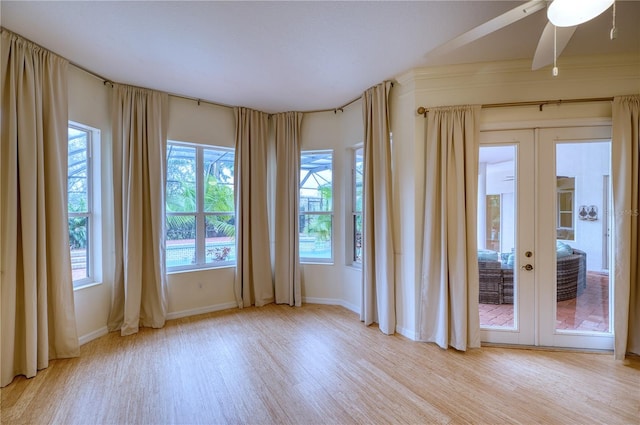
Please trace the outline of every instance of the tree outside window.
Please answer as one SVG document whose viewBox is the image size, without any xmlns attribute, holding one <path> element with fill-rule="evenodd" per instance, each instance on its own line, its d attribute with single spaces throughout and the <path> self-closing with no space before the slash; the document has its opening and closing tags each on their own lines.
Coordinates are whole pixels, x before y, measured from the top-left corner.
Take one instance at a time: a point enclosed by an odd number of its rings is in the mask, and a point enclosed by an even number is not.
<svg viewBox="0 0 640 425">
<path fill-rule="evenodd" d="M 234 264 L 235 260 L 234 166 L 234 152 L 228 148 L 212 147 L 174 142 L 169 142 L 167 147 L 166 226 L 166 263 L 168 270 L 177 270 Z"/>
<path fill-rule="evenodd" d="M 91 245 L 89 241 L 91 234 L 92 217 L 91 204 L 91 165 L 90 161 L 91 131 L 82 128 L 74 125 L 68 125 L 68 167 L 67 182 L 69 239 L 72 268 L 72 275 L 75 287 L 90 280 L 91 273 L 90 266 Z"/>
</svg>

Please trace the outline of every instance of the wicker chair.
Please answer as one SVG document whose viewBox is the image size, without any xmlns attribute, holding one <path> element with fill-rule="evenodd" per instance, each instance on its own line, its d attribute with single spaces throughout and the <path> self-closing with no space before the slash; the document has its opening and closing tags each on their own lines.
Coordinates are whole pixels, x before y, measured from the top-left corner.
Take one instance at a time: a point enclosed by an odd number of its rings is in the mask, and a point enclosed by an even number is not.
<svg viewBox="0 0 640 425">
<path fill-rule="evenodd" d="M 514 274 L 512 268 L 502 268 L 500 261 L 479 261 L 479 302 L 486 304 L 512 304 L 514 292 Z M 586 252 L 573 248 L 573 254 L 557 259 L 557 302 L 575 298 L 586 288 Z"/>
<path fill-rule="evenodd" d="M 503 304 L 503 282 L 501 264 L 499 261 L 479 261 L 479 302 L 486 304 Z"/>
</svg>

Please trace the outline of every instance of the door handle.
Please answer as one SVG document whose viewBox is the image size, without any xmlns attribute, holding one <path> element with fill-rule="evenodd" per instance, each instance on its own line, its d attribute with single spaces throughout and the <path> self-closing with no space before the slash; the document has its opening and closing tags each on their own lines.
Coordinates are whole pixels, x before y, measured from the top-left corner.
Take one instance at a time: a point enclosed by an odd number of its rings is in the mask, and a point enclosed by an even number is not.
<svg viewBox="0 0 640 425">
<path fill-rule="evenodd" d="M 528 271 L 529 271 L 533 270 L 533 266 L 530 264 L 526 264 L 521 267 L 521 269 Z"/>
</svg>

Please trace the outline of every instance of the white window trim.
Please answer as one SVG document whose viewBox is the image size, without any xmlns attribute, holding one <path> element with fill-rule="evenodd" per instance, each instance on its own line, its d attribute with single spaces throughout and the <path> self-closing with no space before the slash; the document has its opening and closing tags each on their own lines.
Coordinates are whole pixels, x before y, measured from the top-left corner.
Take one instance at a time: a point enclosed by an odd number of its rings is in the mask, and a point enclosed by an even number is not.
<svg viewBox="0 0 640 425">
<path fill-rule="evenodd" d="M 101 202 L 101 162 L 100 147 L 101 133 L 99 129 L 80 123 L 73 121 L 68 121 L 68 127 L 87 132 L 89 139 L 87 145 L 87 170 L 88 212 L 84 213 L 74 213 L 68 212 L 68 217 L 88 217 L 87 239 L 88 239 L 87 247 L 89 251 L 87 262 L 88 276 L 82 279 L 73 281 L 74 290 L 82 289 L 102 283 L 102 225 Z"/>
<path fill-rule="evenodd" d="M 347 219 L 345 237 L 345 244 L 346 264 L 355 268 L 360 269 L 362 268 L 362 261 L 356 261 L 355 256 L 355 220 L 357 216 L 362 217 L 363 211 L 355 211 L 356 203 L 356 169 L 355 165 L 356 155 L 356 151 L 364 148 L 363 142 L 348 148 L 349 152 L 348 156 L 350 175 L 349 187 L 350 195 L 350 202 L 346 209 L 347 213 Z"/>
<path fill-rule="evenodd" d="M 574 213 L 575 207 L 575 190 L 571 189 L 558 189 L 557 192 L 557 200 L 558 204 L 557 215 L 557 229 L 575 230 L 575 211 Z M 560 196 L 566 193 L 571 193 L 571 210 L 562 210 L 560 206 Z M 569 227 L 564 226 L 564 227 L 560 225 L 561 221 L 562 214 L 571 214 L 571 221 L 572 225 Z"/>
<path fill-rule="evenodd" d="M 207 216 L 224 215 L 229 215 L 229 212 L 204 212 L 204 198 L 201 193 L 204 193 L 204 183 L 203 179 L 204 171 L 204 150 L 208 149 L 213 150 L 233 152 L 235 155 L 235 150 L 229 147 L 179 141 L 172 140 L 168 140 L 167 145 L 190 147 L 196 149 L 196 212 L 169 212 L 165 210 L 165 220 L 167 216 L 184 216 L 195 217 L 196 223 L 196 230 L 195 251 L 196 263 L 194 264 L 166 267 L 166 273 L 169 274 L 178 272 L 199 271 L 209 269 L 228 268 L 235 267 L 237 261 L 222 261 L 210 263 L 206 263 L 206 237 L 205 222 Z M 237 212 L 233 211 L 234 218 Z"/>
<path fill-rule="evenodd" d="M 315 215 L 319 216 L 323 215 L 327 215 L 331 217 L 331 232 L 330 236 L 331 240 L 331 254 L 330 258 L 304 257 L 300 254 L 300 264 L 309 264 L 332 265 L 334 264 L 335 247 L 335 207 L 334 203 L 335 199 L 332 200 L 331 205 L 331 211 L 299 211 L 299 215 Z M 307 154 L 324 154 L 331 153 L 331 171 L 332 179 L 331 177 L 332 198 L 335 193 L 334 177 L 335 159 L 335 153 L 333 149 L 310 149 L 310 150 L 301 150 L 301 156 Z M 300 199 L 300 184 L 298 184 L 298 199 Z"/>
</svg>

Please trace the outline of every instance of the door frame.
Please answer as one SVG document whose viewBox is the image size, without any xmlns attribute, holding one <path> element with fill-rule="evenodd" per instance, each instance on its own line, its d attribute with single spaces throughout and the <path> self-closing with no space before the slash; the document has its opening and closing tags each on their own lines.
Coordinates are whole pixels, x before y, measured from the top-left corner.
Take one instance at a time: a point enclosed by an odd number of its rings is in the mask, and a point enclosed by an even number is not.
<svg viewBox="0 0 640 425">
<path fill-rule="evenodd" d="M 489 343 L 538 346 L 567 347 L 583 349 L 613 350 L 613 274 L 610 269 L 609 319 L 611 334 L 599 333 L 595 335 L 577 331 L 556 331 L 555 326 L 556 313 L 555 284 L 552 290 L 537 283 L 550 278 L 555 282 L 556 259 L 555 255 L 556 225 L 549 227 L 549 214 L 544 218 L 540 210 L 546 205 L 546 210 L 556 212 L 548 206 L 556 204 L 555 141 L 611 140 L 611 121 L 599 119 L 592 125 L 585 125 L 592 120 L 563 120 L 528 128 L 511 128 L 506 125 L 496 125 L 482 129 L 480 135 L 480 146 L 498 146 L 502 144 L 516 144 L 518 155 L 532 152 L 533 161 L 516 161 L 516 173 L 518 185 L 516 189 L 517 224 L 526 220 L 523 211 L 532 211 L 534 219 L 530 226 L 521 226 L 520 233 L 516 238 L 516 261 L 514 265 L 514 282 L 517 282 L 514 295 L 514 329 L 481 329 L 481 341 Z M 526 260 L 534 266 L 532 272 L 520 272 L 525 250 L 531 250 L 536 254 Z M 553 173 L 544 174 L 539 172 L 542 163 L 553 164 Z M 540 189 L 545 185 L 550 189 L 552 180 L 554 189 L 543 195 Z M 552 306 L 552 312 L 541 313 L 541 305 Z M 551 264 L 546 271 L 541 267 L 536 267 L 536 259 L 539 264 Z M 532 176 L 531 182 L 521 180 L 525 175 Z M 546 232 L 537 231 L 544 226 L 548 226 Z M 553 244 L 554 249 L 539 249 Z M 522 196 L 530 190 L 533 196 Z M 533 164 L 531 170 L 526 163 Z M 542 143 L 542 138 L 547 138 L 546 142 Z M 610 247 L 615 243 L 610 239 Z"/>
</svg>

